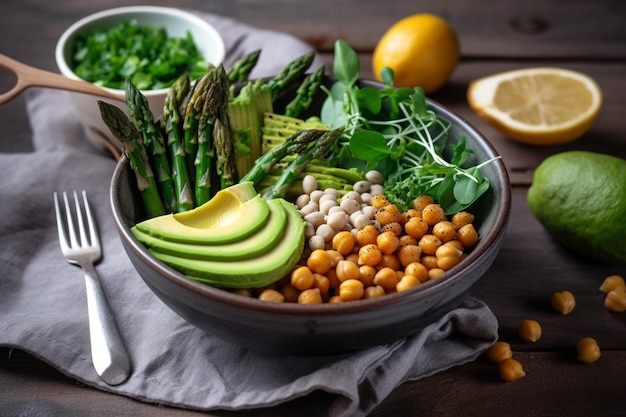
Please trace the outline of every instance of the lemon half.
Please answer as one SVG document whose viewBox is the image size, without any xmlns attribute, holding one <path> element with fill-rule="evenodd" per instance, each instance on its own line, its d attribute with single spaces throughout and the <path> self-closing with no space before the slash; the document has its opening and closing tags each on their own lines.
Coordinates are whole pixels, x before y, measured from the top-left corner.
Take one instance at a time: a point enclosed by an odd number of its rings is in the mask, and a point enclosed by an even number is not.
<svg viewBox="0 0 626 417">
<path fill-rule="evenodd" d="M 470 106 L 481 118 L 512 139 L 534 145 L 550 145 L 566 143 L 579 138 L 591 127 L 599 112 L 602 102 L 602 93 L 597 83 L 588 75 L 567 69 L 548 67 L 540 67 L 508 71 L 480 78 L 471 82 L 467 91 L 467 99 Z"/>
</svg>

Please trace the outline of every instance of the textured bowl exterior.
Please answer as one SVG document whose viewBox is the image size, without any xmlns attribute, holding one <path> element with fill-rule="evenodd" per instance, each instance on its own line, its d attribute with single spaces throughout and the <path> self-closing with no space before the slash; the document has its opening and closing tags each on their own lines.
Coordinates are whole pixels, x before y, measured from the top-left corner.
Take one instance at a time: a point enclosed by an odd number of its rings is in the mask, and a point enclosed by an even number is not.
<svg viewBox="0 0 626 417">
<path fill-rule="evenodd" d="M 195 40 L 199 51 L 206 61 L 217 66 L 222 63 L 225 55 L 225 48 L 223 40 L 217 30 L 204 20 L 194 14 L 173 8 L 153 6 L 129 6 L 105 10 L 88 16 L 76 22 L 66 29 L 57 42 L 55 53 L 55 59 L 61 74 L 73 79 L 80 79 L 71 68 L 69 64 L 72 50 L 77 36 L 80 32 L 111 28 L 126 20 L 136 19 L 138 24 L 166 28 L 169 36 L 183 37 L 189 30 Z M 77 93 L 69 93 L 71 101 L 76 109 L 79 119 L 83 125 L 88 138 L 99 147 L 101 141 L 92 131 L 93 127 L 105 134 L 109 134 L 109 130 L 102 121 L 96 100 L 104 100 L 125 109 L 123 102 Z M 141 91 L 146 97 L 156 118 L 162 113 L 163 105 L 168 89 L 162 89 Z M 109 91 L 123 99 L 125 95 L 124 90 L 105 88 Z"/>
<path fill-rule="evenodd" d="M 498 254 L 506 229 L 510 208 L 510 184 L 504 164 L 499 160 L 484 167 L 483 172 L 492 185 L 489 190 L 471 209 L 476 217 L 480 239 L 477 245 L 462 262 L 438 278 L 406 291 L 374 299 L 337 304 L 301 305 L 290 303 L 271 303 L 240 296 L 193 281 L 155 259 L 131 234 L 129 227 L 141 219 L 139 197 L 134 189 L 133 173 L 126 158 L 117 164 L 111 184 L 111 202 L 114 219 L 124 247 L 131 261 L 148 287 L 170 308 L 193 325 L 228 342 L 271 354 L 314 355 L 344 353 L 394 341 L 416 333 L 462 303 L 469 295 L 472 288 L 488 270 Z M 428 101 L 442 117 L 453 123 L 451 138 L 467 137 L 467 147 L 474 151 L 475 163 L 496 157 L 495 150 L 482 135 L 466 122 L 436 103 Z"/>
</svg>

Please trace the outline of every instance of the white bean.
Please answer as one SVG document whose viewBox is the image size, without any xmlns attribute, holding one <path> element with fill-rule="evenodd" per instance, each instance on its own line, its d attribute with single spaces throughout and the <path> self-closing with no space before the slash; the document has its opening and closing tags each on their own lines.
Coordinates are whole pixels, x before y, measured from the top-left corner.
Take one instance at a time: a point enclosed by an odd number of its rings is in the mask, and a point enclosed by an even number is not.
<svg viewBox="0 0 626 417">
<path fill-rule="evenodd" d="M 325 217 L 321 212 L 317 211 L 315 211 L 304 216 L 304 220 L 310 223 L 316 228 L 320 225 L 324 223 L 324 217 Z"/>
<path fill-rule="evenodd" d="M 310 238 L 308 242 L 309 248 L 312 251 L 319 249 L 325 249 L 326 243 L 323 237 L 318 235 L 315 235 Z"/>
<path fill-rule="evenodd" d="M 314 226 L 313 225 L 313 224 L 306 222 L 305 227 L 305 235 L 304 233 L 305 239 L 309 239 L 313 236 L 315 235 L 316 231 Z"/>
<path fill-rule="evenodd" d="M 318 202 L 319 202 L 320 198 L 324 195 L 324 192 L 316 189 L 317 190 L 313 190 L 310 194 L 310 197 L 311 201 Z"/>
<path fill-rule="evenodd" d="M 381 184 L 385 181 L 382 175 L 379 171 L 375 170 L 370 170 L 372 171 L 368 171 L 365 175 L 367 179 L 370 183 L 374 185 L 377 184 Z"/>
<path fill-rule="evenodd" d="M 305 217 L 311 213 L 319 211 L 319 207 L 318 203 L 314 202 L 310 202 L 300 209 L 300 213 L 301 213 L 303 217 Z"/>
<path fill-rule="evenodd" d="M 324 194 L 319 198 L 319 202 L 326 201 L 332 201 L 336 202 L 338 198 L 331 193 L 328 193 L 324 192 Z"/>
<path fill-rule="evenodd" d="M 361 212 L 352 222 L 352 223 L 355 229 L 360 230 L 371 223 L 371 219 L 366 215 L 362 213 Z"/>
<path fill-rule="evenodd" d="M 353 190 L 347 193 L 346 194 L 343 198 L 344 199 L 352 199 L 361 203 L 361 194 L 358 192 Z"/>
<path fill-rule="evenodd" d="M 361 210 L 365 216 L 366 215 L 369 219 L 373 219 L 375 217 L 376 211 L 377 211 L 375 207 L 369 205 L 364 207 Z"/>
<path fill-rule="evenodd" d="M 318 184 L 316 178 L 311 175 L 307 175 L 303 178 L 302 182 L 303 192 L 306 194 L 310 194 L 314 191 L 318 189 Z"/>
<path fill-rule="evenodd" d="M 381 195 L 385 194 L 384 193 L 384 188 L 382 185 L 378 184 L 373 184 L 371 188 L 370 192 L 372 196 Z"/>
<path fill-rule="evenodd" d="M 365 192 L 361 194 L 361 199 L 362 203 L 368 205 L 371 203 L 372 195 L 370 192 Z"/>
<path fill-rule="evenodd" d="M 319 211 L 326 215 L 329 214 L 330 209 L 338 206 L 336 200 L 332 199 L 328 199 L 324 200 L 320 200 L 319 207 Z"/>
<path fill-rule="evenodd" d="M 351 199 L 342 199 L 340 206 L 346 213 L 350 214 L 360 209 L 360 203 L 355 200 Z"/>
<path fill-rule="evenodd" d="M 298 209 L 302 209 L 304 206 L 310 202 L 310 196 L 307 194 L 300 194 L 296 200 L 296 205 Z"/>
<path fill-rule="evenodd" d="M 348 221 L 348 215 L 344 212 L 335 212 L 328 215 L 326 223 L 333 229 L 336 231 L 339 231 L 343 229 L 345 225 Z"/>
<path fill-rule="evenodd" d="M 363 180 L 361 181 L 356 182 L 353 186 L 353 190 L 361 194 L 369 191 L 371 186 L 371 182 Z"/>
<path fill-rule="evenodd" d="M 321 224 L 316 230 L 316 234 L 317 236 L 321 236 L 324 240 L 325 242 L 329 242 L 333 237 L 336 233 L 335 229 L 330 225 L 328 224 Z"/>
<path fill-rule="evenodd" d="M 336 212 L 340 212 L 345 213 L 345 212 L 341 207 L 337 205 L 338 206 L 331 207 L 329 210 L 328 215 L 332 214 Z"/>
<path fill-rule="evenodd" d="M 332 188 L 328 188 L 323 191 L 327 194 L 333 195 L 336 199 L 339 197 L 339 191 L 336 189 Z"/>
</svg>

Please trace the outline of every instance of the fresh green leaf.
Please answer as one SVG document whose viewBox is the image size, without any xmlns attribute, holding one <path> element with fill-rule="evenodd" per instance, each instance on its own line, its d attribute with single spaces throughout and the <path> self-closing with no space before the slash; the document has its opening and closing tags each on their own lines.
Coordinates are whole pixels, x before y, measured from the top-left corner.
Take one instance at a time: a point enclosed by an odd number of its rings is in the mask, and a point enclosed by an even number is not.
<svg viewBox="0 0 626 417">
<path fill-rule="evenodd" d="M 334 48 L 334 62 L 333 71 L 338 80 L 348 86 L 353 86 L 356 82 L 358 80 L 360 68 L 360 62 L 357 54 L 344 40 L 336 40 Z"/>
<path fill-rule="evenodd" d="M 387 157 L 391 152 L 384 136 L 377 132 L 366 130 L 361 130 L 356 132 L 355 132 L 350 141 L 349 145 L 351 153 L 356 157 L 365 161 L 377 162 Z"/>
</svg>

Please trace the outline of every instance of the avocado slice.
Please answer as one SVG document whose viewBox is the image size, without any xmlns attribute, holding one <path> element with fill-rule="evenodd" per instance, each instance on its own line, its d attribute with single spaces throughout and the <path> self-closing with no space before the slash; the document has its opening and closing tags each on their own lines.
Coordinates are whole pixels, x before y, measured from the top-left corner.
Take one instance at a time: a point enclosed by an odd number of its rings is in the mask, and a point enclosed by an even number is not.
<svg viewBox="0 0 626 417">
<path fill-rule="evenodd" d="M 132 228 L 132 232 L 138 240 L 148 248 L 161 253 L 187 258 L 222 261 L 241 260 L 258 256 L 272 249 L 283 236 L 287 219 L 286 209 L 278 199 L 267 201 L 270 212 L 267 222 L 255 233 L 239 241 L 230 243 L 210 245 L 185 243 L 168 241 L 145 233 L 136 228 Z"/>
<path fill-rule="evenodd" d="M 146 220 L 137 224 L 133 227 L 142 232 L 167 241 L 196 244 L 224 244 L 238 241 L 250 235 L 258 230 L 267 222 L 269 214 L 269 208 L 266 201 L 256 191 L 251 182 L 244 182 L 221 190 L 208 202 L 187 212 L 163 215 Z"/>
<path fill-rule="evenodd" d="M 278 280 L 290 272 L 300 259 L 304 246 L 304 240 L 305 222 L 296 209 L 294 205 L 282 199 L 278 199 L 284 207 L 287 214 L 287 220 L 282 237 L 272 249 L 258 256 L 243 260 L 231 261 L 224 261 L 189 259 L 148 249 L 156 258 L 193 279 L 216 287 L 229 288 L 254 288 L 266 286 Z"/>
</svg>

